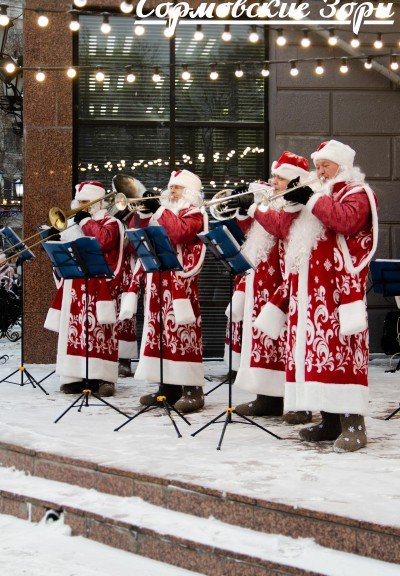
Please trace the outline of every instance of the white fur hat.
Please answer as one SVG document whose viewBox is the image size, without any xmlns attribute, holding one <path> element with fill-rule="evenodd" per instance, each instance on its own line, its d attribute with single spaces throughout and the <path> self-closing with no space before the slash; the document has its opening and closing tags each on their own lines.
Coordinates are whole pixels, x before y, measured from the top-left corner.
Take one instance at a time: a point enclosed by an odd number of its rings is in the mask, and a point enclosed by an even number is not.
<svg viewBox="0 0 400 576">
<path fill-rule="evenodd" d="M 187 170 L 183 169 L 184 170 L 177 170 L 172 172 L 168 185 L 169 188 L 172 185 L 182 186 L 188 190 L 199 193 L 201 192 L 201 181 L 199 177 L 193 173 Z"/>
<path fill-rule="evenodd" d="M 329 160 L 343 167 L 352 168 L 353 166 L 355 155 L 355 151 L 350 146 L 335 140 L 332 140 L 321 143 L 316 152 L 310 154 L 315 166 L 318 160 Z"/>
<path fill-rule="evenodd" d="M 94 181 L 87 181 L 76 185 L 75 188 L 76 189 L 75 200 L 81 201 L 85 201 L 90 202 L 97 199 L 100 200 L 105 196 L 105 189 L 102 183 Z"/>
<path fill-rule="evenodd" d="M 303 180 L 309 176 L 307 159 L 288 151 L 284 151 L 278 160 L 272 163 L 271 169 L 271 173 L 287 180 L 290 181 L 298 177 Z"/>
</svg>

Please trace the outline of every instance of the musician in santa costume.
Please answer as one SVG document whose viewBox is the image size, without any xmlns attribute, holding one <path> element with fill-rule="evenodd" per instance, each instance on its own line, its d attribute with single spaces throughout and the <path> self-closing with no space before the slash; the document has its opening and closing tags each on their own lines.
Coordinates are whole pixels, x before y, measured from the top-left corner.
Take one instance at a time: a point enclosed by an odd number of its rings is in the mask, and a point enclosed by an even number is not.
<svg viewBox="0 0 400 576">
<path fill-rule="evenodd" d="M 235 383 L 238 387 L 257 394 L 256 400 L 235 407 L 238 412 L 246 415 L 263 416 L 273 416 L 282 415 L 285 379 L 286 341 L 286 326 L 280 327 L 276 334 L 276 339 L 272 339 L 253 325 L 263 307 L 283 281 L 284 275 L 284 242 L 268 232 L 255 220 L 247 214 L 247 210 L 239 209 L 247 215 L 238 215 L 242 226 L 246 223 L 250 226 L 245 243 L 242 248 L 243 253 L 256 268 L 243 277 L 244 292 L 234 294 L 235 316 L 243 318 L 243 340 L 241 360 Z M 271 169 L 272 178 L 271 186 L 264 182 L 252 182 L 247 190 L 254 195 L 250 202 L 254 199 L 262 212 L 268 209 L 281 210 L 286 203 L 282 197 L 274 199 L 275 195 L 284 192 L 292 179 L 299 177 L 303 182 L 309 178 L 308 160 L 285 150 L 277 161 L 273 162 Z M 283 418 L 287 423 L 294 424 L 310 422 L 312 413 L 305 411 L 287 413 Z M 241 197 L 238 204 L 249 204 L 249 198 Z M 263 204 L 264 199 L 268 199 L 268 204 Z M 245 298 L 240 298 L 241 293 Z"/>
<path fill-rule="evenodd" d="M 322 143 L 312 155 L 318 177 L 322 183 L 315 193 L 310 187 L 304 186 L 287 194 L 286 199 L 294 203 L 293 212 L 262 212 L 254 206 L 253 215 L 266 229 L 277 236 L 288 240 L 286 255 L 287 286 L 282 286 L 266 305 L 256 321 L 256 325 L 268 334 L 271 326 L 284 323 L 288 313 L 288 350 L 286 364 L 285 407 L 290 410 L 320 410 L 322 417 L 320 424 L 300 430 L 300 439 L 312 442 L 335 439 L 334 450 L 338 452 L 351 452 L 363 447 L 367 442 L 364 417 L 368 410 L 368 331 L 366 305 L 366 286 L 368 266 L 377 246 L 378 228 L 376 199 L 359 168 L 354 167 L 355 151 L 347 145 L 334 140 Z M 294 180 L 289 187 L 296 185 Z"/>
<path fill-rule="evenodd" d="M 172 173 L 165 196 L 161 201 L 153 198 L 148 193 L 144 194 L 147 213 L 144 217 L 151 215 L 144 223 L 164 227 L 183 267 L 182 272 L 165 272 L 162 276 L 163 287 L 162 302 L 164 327 L 163 334 L 163 373 L 164 385 L 159 387 L 158 391 L 141 397 L 140 402 L 144 405 L 150 405 L 154 403 L 158 394 L 166 395 L 168 402 L 182 412 L 187 413 L 200 409 L 205 405 L 203 392 L 204 374 L 202 359 L 202 341 L 201 320 L 198 289 L 198 276 L 205 257 L 205 245 L 198 239 L 197 234 L 208 229 L 207 215 L 199 209 L 202 201 L 200 179 L 189 170 L 178 170 Z M 134 376 L 135 380 L 146 380 L 152 382 L 160 382 L 159 341 L 159 293 L 158 274 L 145 274 L 144 323 L 139 362 Z M 140 265 L 136 268 L 129 295 L 122 300 L 120 319 L 128 317 L 136 310 L 140 281 L 144 276 Z"/>
<path fill-rule="evenodd" d="M 102 279 L 88 279 L 89 313 L 89 376 L 91 389 L 103 396 L 110 396 L 114 394 L 118 373 L 118 341 L 115 334 L 117 286 L 117 279 L 122 265 L 124 236 L 122 224 L 114 218 L 108 215 L 102 199 L 105 195 L 105 189 L 100 182 L 84 182 L 76 186 L 75 200 L 83 207 L 75 216 L 74 220 L 85 236 L 95 237 L 99 242 L 106 260 L 114 272 L 115 278 L 110 280 Z M 56 372 L 60 377 L 62 392 L 72 394 L 82 392 L 84 385 L 82 381 L 86 374 L 85 368 L 86 358 L 85 339 L 86 295 L 85 281 L 80 279 L 61 281 L 55 298 L 46 318 L 45 327 L 59 333 Z M 100 201 L 85 209 L 85 204 L 96 199 Z"/>
</svg>

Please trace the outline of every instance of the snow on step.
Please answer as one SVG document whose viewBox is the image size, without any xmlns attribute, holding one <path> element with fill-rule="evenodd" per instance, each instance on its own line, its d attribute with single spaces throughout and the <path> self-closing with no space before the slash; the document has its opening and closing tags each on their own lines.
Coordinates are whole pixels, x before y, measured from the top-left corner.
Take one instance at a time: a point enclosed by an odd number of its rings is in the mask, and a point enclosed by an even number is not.
<svg viewBox="0 0 400 576">
<path fill-rule="evenodd" d="M 358 573 L 367 576 L 400 576 L 400 566 L 322 547 L 309 538 L 296 539 L 280 535 L 266 534 L 224 523 L 211 517 L 206 519 L 162 508 L 148 503 L 137 497 L 121 497 L 98 492 L 92 489 L 86 489 L 71 485 L 26 475 L 22 472 L 7 468 L 0 468 L 0 489 L 28 497 L 54 502 L 59 507 L 68 506 L 152 530 L 163 535 L 187 539 L 213 547 L 311 571 L 318 572 L 327 576 L 353 576 Z"/>
<path fill-rule="evenodd" d="M 70 537 L 71 531 L 61 520 L 53 524 L 47 524 L 43 523 L 35 524 L 6 515 L 0 515 L 0 564 L 3 575 L 12 576 L 22 576 L 28 574 L 32 576 L 42 576 L 46 574 L 57 574 L 57 576 L 70 576 L 74 574 L 81 576 L 108 576 L 116 573 L 120 576 L 132 576 L 132 574 L 140 574 L 148 576 L 201 576 L 200 574 L 106 546 L 79 536 Z"/>
</svg>

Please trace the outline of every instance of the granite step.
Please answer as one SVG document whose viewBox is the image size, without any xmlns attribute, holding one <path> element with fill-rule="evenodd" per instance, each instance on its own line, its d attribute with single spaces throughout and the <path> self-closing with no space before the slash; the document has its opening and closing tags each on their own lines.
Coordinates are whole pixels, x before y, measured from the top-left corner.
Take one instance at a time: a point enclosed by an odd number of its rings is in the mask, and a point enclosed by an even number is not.
<svg viewBox="0 0 400 576">
<path fill-rule="evenodd" d="M 307 576 L 351 576 L 370 573 L 382 576 L 393 576 L 398 573 L 399 566 L 321 547 L 310 539 L 295 539 L 277 534 L 267 534 L 225 523 L 213 518 L 204 518 L 167 509 L 149 503 L 137 497 L 117 496 L 69 484 L 26 475 L 22 472 L 0 467 L 0 513 L 12 515 L 33 522 L 39 522 L 50 509 L 63 516 L 64 523 L 70 526 L 73 535 L 77 535 L 146 557 L 203 574 L 213 576 Z"/>
<path fill-rule="evenodd" d="M 93 462 L 45 452 L 36 451 L 24 447 L 2 442 L 0 446 L 0 465 L 15 468 L 33 476 L 66 483 L 88 489 L 94 489 L 100 493 L 124 497 L 138 497 L 165 510 L 179 512 L 205 518 L 213 517 L 221 522 L 266 534 L 279 534 L 293 538 L 313 538 L 320 546 L 388 562 L 400 563 L 400 529 L 371 522 L 365 522 L 342 516 L 292 506 L 266 499 L 253 498 L 239 494 L 224 492 L 197 485 L 152 475 L 144 474 L 97 464 Z"/>
</svg>

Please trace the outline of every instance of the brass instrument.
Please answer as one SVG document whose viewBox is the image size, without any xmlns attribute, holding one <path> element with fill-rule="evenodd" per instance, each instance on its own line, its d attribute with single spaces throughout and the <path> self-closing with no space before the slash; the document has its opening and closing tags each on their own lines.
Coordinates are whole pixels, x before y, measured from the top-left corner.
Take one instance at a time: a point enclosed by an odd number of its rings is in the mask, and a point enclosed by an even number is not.
<svg viewBox="0 0 400 576">
<path fill-rule="evenodd" d="M 222 189 L 214 195 L 212 199 L 204 202 L 203 205 L 206 207 L 210 207 L 210 212 L 215 219 L 220 220 L 231 219 L 237 217 L 238 208 L 229 208 L 229 201 L 252 193 L 251 191 L 247 191 L 237 194 L 228 195 L 234 191 L 230 189 Z M 267 205 L 271 202 L 297 189 L 314 184 L 321 183 L 319 179 L 315 178 L 268 197 L 264 194 L 260 204 Z"/>
</svg>

